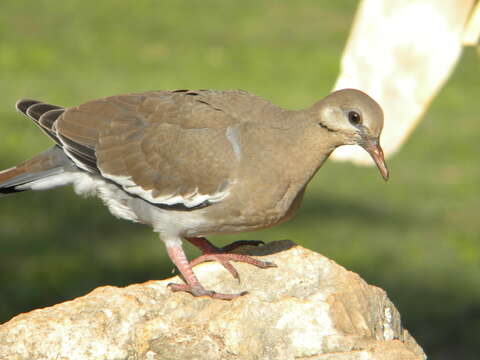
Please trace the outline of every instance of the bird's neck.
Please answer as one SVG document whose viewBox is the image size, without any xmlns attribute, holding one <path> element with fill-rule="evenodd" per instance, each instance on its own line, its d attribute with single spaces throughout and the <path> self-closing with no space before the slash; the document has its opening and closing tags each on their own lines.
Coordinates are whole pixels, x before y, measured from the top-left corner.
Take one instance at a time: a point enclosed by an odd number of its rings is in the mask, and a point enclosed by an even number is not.
<svg viewBox="0 0 480 360">
<path fill-rule="evenodd" d="M 319 131 L 314 133 L 310 131 L 305 132 L 302 134 L 297 134 L 296 139 L 292 137 L 292 143 L 288 146 L 284 146 L 284 153 L 285 163 L 290 165 L 285 170 L 293 181 L 298 184 L 300 188 L 305 187 L 334 150 L 343 143 L 343 139 L 338 134 L 330 132 L 327 129 L 319 128 Z M 306 115 L 299 112 L 289 115 L 295 117 L 299 117 L 298 121 L 302 121 L 301 117 Z M 322 139 L 319 141 L 318 137 Z"/>
</svg>

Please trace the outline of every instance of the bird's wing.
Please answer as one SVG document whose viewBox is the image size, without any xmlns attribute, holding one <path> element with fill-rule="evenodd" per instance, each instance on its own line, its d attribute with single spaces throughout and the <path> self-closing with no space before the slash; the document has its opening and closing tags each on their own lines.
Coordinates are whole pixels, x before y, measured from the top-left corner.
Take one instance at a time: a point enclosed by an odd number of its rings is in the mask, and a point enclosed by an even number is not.
<svg viewBox="0 0 480 360">
<path fill-rule="evenodd" d="M 202 96 L 202 91 L 158 91 L 139 94 L 120 95 L 89 102 L 77 107 L 66 109 L 54 124 L 54 130 L 66 153 L 79 167 L 87 171 L 97 171 L 100 175 L 121 186 L 126 192 L 158 205 L 194 208 L 207 205 L 221 200 L 227 196 L 230 188 L 235 183 L 235 171 L 238 166 L 237 139 L 231 136 L 232 126 L 235 122 L 234 118 L 217 106 L 211 106 L 207 96 Z"/>
</svg>

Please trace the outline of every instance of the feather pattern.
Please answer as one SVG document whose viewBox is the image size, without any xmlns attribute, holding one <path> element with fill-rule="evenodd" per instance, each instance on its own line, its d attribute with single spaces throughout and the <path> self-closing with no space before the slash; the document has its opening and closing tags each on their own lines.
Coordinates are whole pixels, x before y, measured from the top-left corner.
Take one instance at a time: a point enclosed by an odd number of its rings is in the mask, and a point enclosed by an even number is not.
<svg viewBox="0 0 480 360">
<path fill-rule="evenodd" d="M 56 143 L 60 145 L 60 141 L 56 135 L 54 129 L 52 128 L 56 119 L 63 113 L 64 109 L 61 107 L 54 105 L 46 104 L 36 100 L 28 99 L 19 100 L 16 104 L 16 109 L 34 121 L 34 123 L 40 127 L 44 132 L 47 135 Z"/>
<path fill-rule="evenodd" d="M 114 183 L 131 195 L 142 198 L 152 204 L 180 209 L 196 209 L 222 200 L 229 195 L 230 190 L 234 183 L 240 155 L 239 138 L 233 130 L 245 117 L 238 113 L 239 106 L 235 102 L 249 100 L 254 96 L 242 91 L 179 90 L 175 91 L 154 91 L 138 94 L 126 94 L 88 102 L 79 106 L 67 109 L 29 99 L 19 101 L 16 108 L 29 117 L 57 143 L 78 168 L 92 174 L 97 174 Z"/>
</svg>

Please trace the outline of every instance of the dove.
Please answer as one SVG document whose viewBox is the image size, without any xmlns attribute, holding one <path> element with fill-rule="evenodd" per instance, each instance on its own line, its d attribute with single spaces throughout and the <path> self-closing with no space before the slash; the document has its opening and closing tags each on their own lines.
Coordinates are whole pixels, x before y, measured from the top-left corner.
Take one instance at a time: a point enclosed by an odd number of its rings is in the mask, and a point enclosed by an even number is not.
<svg viewBox="0 0 480 360">
<path fill-rule="evenodd" d="M 49 149 L 14 167 L 0 172 L 0 196 L 28 190 L 43 190 L 71 184 L 78 195 L 98 195 L 114 216 L 151 226 L 165 244 L 168 255 L 181 274 L 185 283 L 168 285 L 172 291 L 185 291 L 194 296 L 207 296 L 218 299 L 230 300 L 247 293 L 225 294 L 204 288 L 192 270 L 196 264 L 208 261 L 219 261 L 234 277 L 240 278 L 231 262 L 244 262 L 260 268 L 275 267 L 272 263 L 234 252 L 235 248 L 245 245 L 259 245 L 261 241 L 239 241 L 220 249 L 207 240 L 206 235 L 238 233 L 268 228 L 291 218 L 300 205 L 307 185 L 334 149 L 343 145 L 358 145 L 368 152 L 386 181 L 389 175 L 379 140 L 383 125 L 382 108 L 369 95 L 354 89 L 341 89 L 330 94 L 306 109 L 294 111 L 283 109 L 262 98 L 241 90 L 191 90 L 157 91 L 112 96 L 67 108 L 29 99 L 19 100 L 16 105 L 17 110 L 32 120 L 55 143 Z M 202 255 L 192 261 L 188 260 L 182 246 L 184 240 L 200 248 Z"/>
</svg>

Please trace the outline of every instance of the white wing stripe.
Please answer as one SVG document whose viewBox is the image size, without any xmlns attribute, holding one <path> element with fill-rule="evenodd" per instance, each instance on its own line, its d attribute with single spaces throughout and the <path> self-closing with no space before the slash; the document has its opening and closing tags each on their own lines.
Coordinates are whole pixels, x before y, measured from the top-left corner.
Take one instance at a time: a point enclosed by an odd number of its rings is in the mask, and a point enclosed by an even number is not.
<svg viewBox="0 0 480 360">
<path fill-rule="evenodd" d="M 154 197 L 152 190 L 146 190 L 134 183 L 131 177 L 122 176 L 118 176 L 102 173 L 102 176 L 122 186 L 125 191 L 131 194 L 136 195 L 152 203 L 157 204 L 171 205 L 182 204 L 187 207 L 190 208 L 197 206 L 207 201 L 212 202 L 210 203 L 218 202 L 226 198 L 230 193 L 230 189 L 233 184 L 231 183 L 224 190 L 216 192 L 212 194 L 202 194 L 198 193 L 198 188 L 193 192 L 184 196 L 175 193 L 159 197 Z"/>
</svg>

